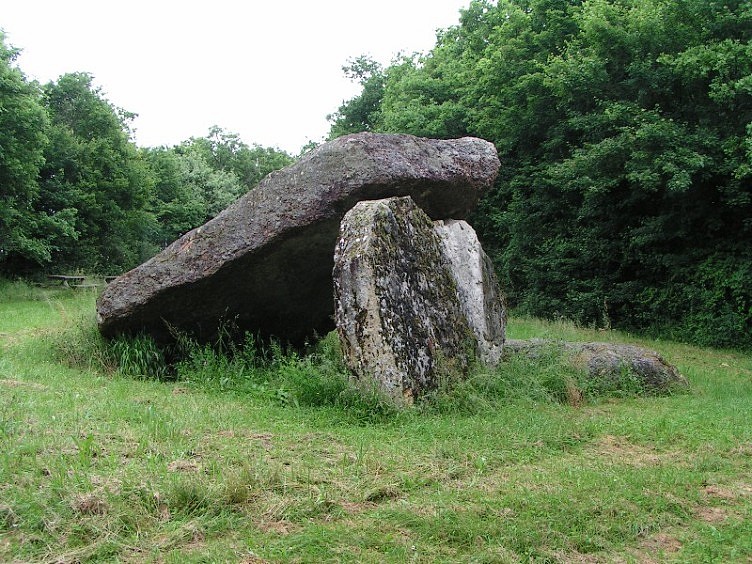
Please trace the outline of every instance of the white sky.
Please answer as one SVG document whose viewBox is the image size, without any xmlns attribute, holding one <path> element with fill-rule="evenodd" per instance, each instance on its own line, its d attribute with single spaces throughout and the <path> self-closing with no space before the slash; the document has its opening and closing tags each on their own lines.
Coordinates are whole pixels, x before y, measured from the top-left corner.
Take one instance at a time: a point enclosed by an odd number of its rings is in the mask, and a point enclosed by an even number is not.
<svg viewBox="0 0 752 564">
<path fill-rule="evenodd" d="M 459 9 L 467 7 L 471 0 L 234 0 L 133 0 L 126 2 L 107 0 L 0 0 L 0 28 L 6 32 L 6 44 L 23 50 L 16 64 L 30 78 L 45 83 L 67 72 L 90 72 L 111 103 L 140 115 L 134 122 L 137 143 L 142 146 L 174 145 L 191 137 L 205 136 L 213 124 L 240 135 L 245 142 L 278 147 L 294 154 L 309 140 L 319 141 L 329 131 L 326 116 L 359 90 L 343 76 L 341 68 L 349 59 L 366 53 L 385 65 L 398 53 L 425 52 L 435 45 L 436 31 L 459 23 Z"/>
</svg>

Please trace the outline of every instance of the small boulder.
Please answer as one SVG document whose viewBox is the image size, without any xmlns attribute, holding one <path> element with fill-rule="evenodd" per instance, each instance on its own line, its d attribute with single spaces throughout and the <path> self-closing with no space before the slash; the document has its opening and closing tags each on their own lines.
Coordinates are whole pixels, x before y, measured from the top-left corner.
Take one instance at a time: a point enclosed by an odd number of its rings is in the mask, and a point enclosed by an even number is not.
<svg viewBox="0 0 752 564">
<path fill-rule="evenodd" d="M 686 388 L 689 384 L 685 377 L 681 375 L 676 367 L 666 361 L 655 351 L 634 345 L 596 342 L 583 343 L 560 342 L 541 339 L 529 340 L 506 340 L 504 352 L 505 356 L 520 354 L 533 358 L 549 354 L 552 348 L 560 348 L 570 366 L 582 371 L 590 381 L 599 386 L 610 388 L 618 387 L 625 377 L 635 379 L 641 388 L 649 392 L 656 393 L 666 392 L 676 388 Z"/>
<path fill-rule="evenodd" d="M 436 388 L 443 373 L 462 373 L 475 353 L 475 340 L 461 307 L 454 279 L 444 256 L 440 240 L 429 217 L 408 197 L 359 202 L 345 215 L 340 228 L 340 238 L 335 250 L 334 271 L 335 319 L 345 362 L 358 380 L 365 383 L 373 381 L 385 392 L 399 403 L 409 404 L 426 391 Z"/>
<path fill-rule="evenodd" d="M 434 219 L 463 218 L 473 209 L 482 193 L 493 183 L 500 165 L 494 144 L 478 139 L 434 140 L 402 135 L 364 133 L 346 136 L 316 148 L 289 167 L 268 176 L 255 188 L 206 224 L 187 233 L 150 260 L 116 279 L 106 287 L 97 304 L 98 329 L 105 336 L 145 331 L 160 339 L 170 339 L 169 327 L 185 331 L 204 341 L 213 339 L 224 318 L 241 332 L 249 331 L 264 337 L 275 336 L 296 344 L 315 333 L 322 334 L 332 329 L 332 252 L 336 243 L 340 220 L 358 201 L 409 195 Z"/>
</svg>

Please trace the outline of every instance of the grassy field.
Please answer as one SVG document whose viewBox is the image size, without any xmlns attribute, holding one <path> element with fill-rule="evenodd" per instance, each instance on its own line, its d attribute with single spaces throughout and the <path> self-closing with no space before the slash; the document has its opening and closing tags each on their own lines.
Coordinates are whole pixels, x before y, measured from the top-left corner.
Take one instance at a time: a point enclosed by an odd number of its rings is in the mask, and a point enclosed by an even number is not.
<svg viewBox="0 0 752 564">
<path fill-rule="evenodd" d="M 509 336 L 636 342 L 657 349 L 689 379 L 692 391 L 663 397 L 609 394 L 572 407 L 540 383 L 560 369 L 555 365 L 504 365 L 508 379 L 486 374 L 475 378 L 484 384 L 454 395 L 438 395 L 419 408 L 393 412 L 374 400 L 334 402 L 304 400 L 328 386 L 344 398 L 335 378 L 306 393 L 306 378 L 320 380 L 327 362 L 280 355 L 273 363 L 276 377 L 254 372 L 253 363 L 229 367 L 210 354 L 196 355 L 176 380 L 128 377 L 107 367 L 113 362 L 94 345 L 93 292 L 68 290 L 44 294 L 6 285 L 0 294 L 0 562 L 72 562 L 95 561 L 150 562 L 529 562 L 752 562 L 752 359 L 749 354 L 703 349 L 667 342 L 647 342 L 614 332 L 594 332 L 563 324 L 512 318 Z M 222 377 L 224 371 L 247 372 L 241 385 Z"/>
</svg>

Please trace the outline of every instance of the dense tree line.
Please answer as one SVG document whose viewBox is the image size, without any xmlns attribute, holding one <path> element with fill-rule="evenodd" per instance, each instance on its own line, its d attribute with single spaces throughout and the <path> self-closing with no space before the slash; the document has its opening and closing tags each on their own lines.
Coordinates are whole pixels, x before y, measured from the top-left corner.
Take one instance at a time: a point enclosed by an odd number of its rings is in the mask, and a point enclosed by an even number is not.
<svg viewBox="0 0 752 564">
<path fill-rule="evenodd" d="M 752 347 L 752 4 L 744 0 L 477 0 L 462 12 L 459 24 L 441 33 L 434 48 L 426 55 L 400 58 L 384 69 L 361 57 L 346 70 L 363 85 L 361 94 L 343 104 L 332 118 L 331 136 L 362 130 L 404 132 L 437 137 L 475 135 L 495 142 L 502 162 L 501 176 L 473 220 L 497 265 L 513 304 L 521 311 L 548 317 L 564 316 L 586 324 L 652 331 L 705 344 Z"/>
<path fill-rule="evenodd" d="M 235 199 L 254 187 L 265 175 L 292 162 L 292 158 L 280 150 L 245 144 L 238 136 L 214 126 L 206 137 L 192 138 L 175 147 L 138 148 L 132 140 L 130 125 L 134 115 L 111 104 L 86 73 L 71 73 L 43 86 L 27 80 L 15 63 L 18 52 L 6 44 L 0 32 L 0 275 L 11 276 L 75 270 L 113 274 L 132 268 L 182 234 L 210 219 Z"/>
<path fill-rule="evenodd" d="M 359 95 L 344 103 L 332 117 L 331 137 L 357 131 L 407 132 L 432 137 L 478 136 L 495 142 L 503 165 L 499 179 L 472 219 L 495 262 L 513 305 L 523 312 L 549 317 L 565 316 L 585 324 L 647 330 L 706 344 L 752 347 L 752 4 L 743 0 L 472 0 L 457 25 L 440 33 L 434 48 L 427 55 L 401 56 L 385 68 L 364 56 L 353 60 L 344 70 L 363 87 Z M 129 129 L 133 115 L 111 104 L 86 73 L 71 73 L 43 86 L 27 80 L 15 63 L 17 52 L 0 37 L 0 276 L 74 269 L 113 274 L 132 267 L 181 234 L 207 220 L 270 172 L 293 160 L 282 151 L 244 144 L 237 136 L 217 128 L 174 147 L 136 148 Z"/>
</svg>

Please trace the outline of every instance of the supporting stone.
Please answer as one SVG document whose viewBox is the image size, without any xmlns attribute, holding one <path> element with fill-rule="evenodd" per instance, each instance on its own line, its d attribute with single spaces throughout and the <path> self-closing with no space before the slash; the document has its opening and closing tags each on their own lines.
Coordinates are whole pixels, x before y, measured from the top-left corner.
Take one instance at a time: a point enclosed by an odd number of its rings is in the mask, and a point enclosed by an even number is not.
<svg viewBox="0 0 752 564">
<path fill-rule="evenodd" d="M 491 261 L 484 251 L 473 228 L 467 222 L 460 220 L 439 220 L 434 223 L 436 232 L 439 236 L 442 246 L 443 255 L 449 266 L 457 288 L 461 308 L 477 340 L 479 359 L 486 364 L 497 365 L 501 359 L 505 336 L 506 314 L 505 299 L 500 290 L 497 278 Z"/>
<path fill-rule="evenodd" d="M 409 197 L 359 203 L 345 215 L 340 228 L 340 238 L 336 248 L 334 269 L 335 319 L 346 364 L 358 380 L 367 383 L 373 382 L 399 403 L 411 404 L 421 394 L 438 386 L 442 377 L 464 373 L 476 351 L 475 339 L 461 308 L 455 282 L 442 251 L 442 245 L 430 219 Z"/>
</svg>

